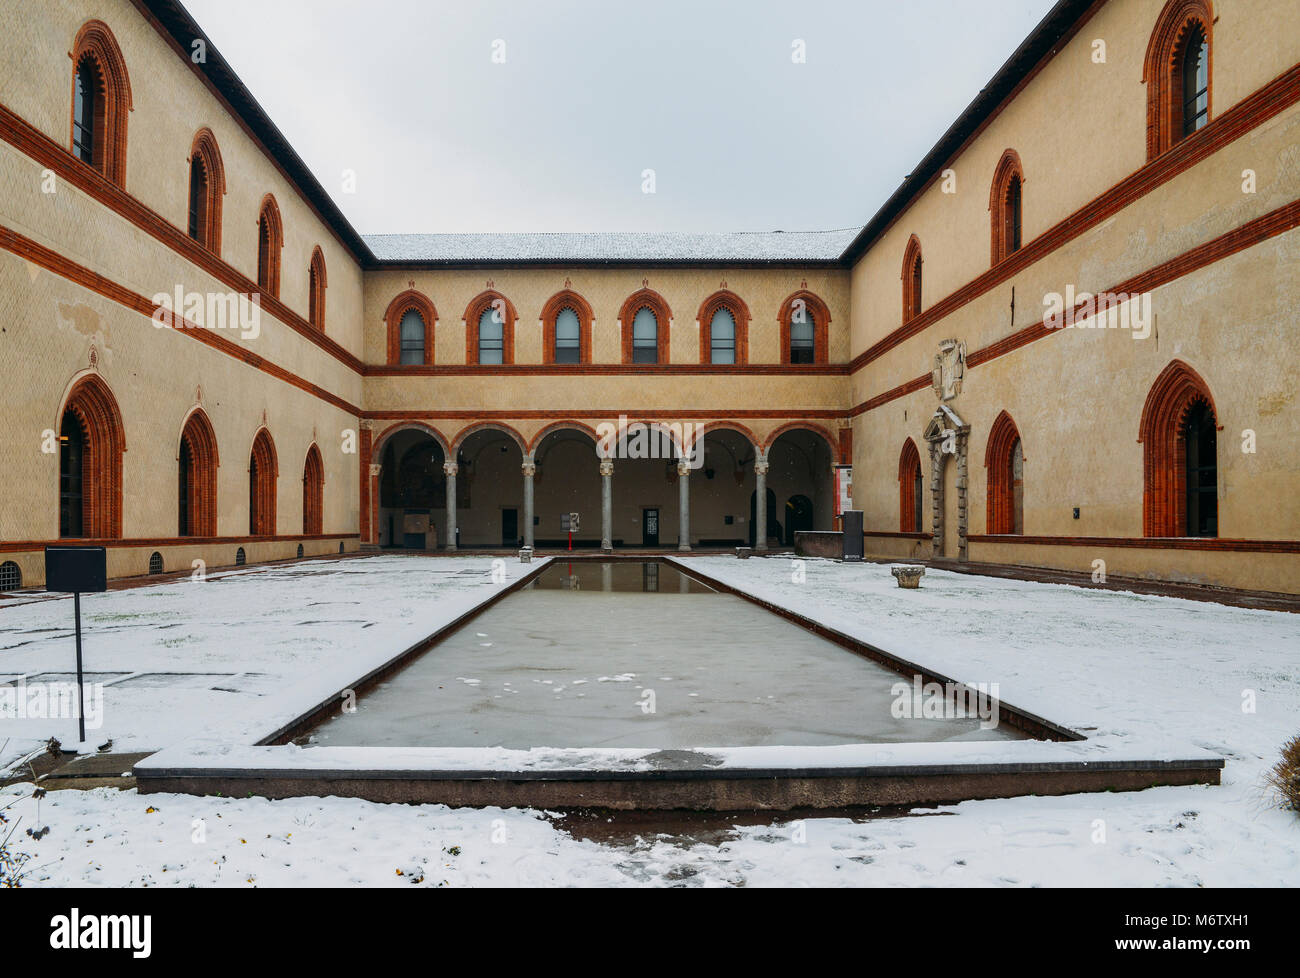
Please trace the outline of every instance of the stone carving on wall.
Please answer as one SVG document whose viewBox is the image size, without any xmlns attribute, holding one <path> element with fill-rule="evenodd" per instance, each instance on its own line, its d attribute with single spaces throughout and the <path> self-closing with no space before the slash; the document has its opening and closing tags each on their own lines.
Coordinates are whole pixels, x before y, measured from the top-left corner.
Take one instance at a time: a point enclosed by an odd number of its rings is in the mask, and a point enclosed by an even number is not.
<svg viewBox="0 0 1300 978">
<path fill-rule="evenodd" d="M 964 374 L 966 357 L 966 346 L 964 341 L 949 339 L 941 341 L 938 354 L 934 357 L 934 365 L 931 375 L 933 388 L 941 402 L 950 401 L 960 393 Z"/>
</svg>

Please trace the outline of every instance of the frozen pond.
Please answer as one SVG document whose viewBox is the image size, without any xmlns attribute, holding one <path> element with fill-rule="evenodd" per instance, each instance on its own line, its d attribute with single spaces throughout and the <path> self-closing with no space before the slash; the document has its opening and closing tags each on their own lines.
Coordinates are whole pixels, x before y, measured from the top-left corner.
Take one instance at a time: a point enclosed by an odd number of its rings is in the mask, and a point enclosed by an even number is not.
<svg viewBox="0 0 1300 978">
<path fill-rule="evenodd" d="M 788 746 L 1020 738 L 1012 728 L 981 729 L 979 719 L 904 719 L 893 716 L 894 686 L 904 678 L 736 596 L 719 593 L 659 562 L 555 562 L 526 588 L 504 599 L 362 697 L 354 713 L 338 715 L 315 729 L 313 743 L 334 746 L 475 747 L 625 747 Z"/>
</svg>

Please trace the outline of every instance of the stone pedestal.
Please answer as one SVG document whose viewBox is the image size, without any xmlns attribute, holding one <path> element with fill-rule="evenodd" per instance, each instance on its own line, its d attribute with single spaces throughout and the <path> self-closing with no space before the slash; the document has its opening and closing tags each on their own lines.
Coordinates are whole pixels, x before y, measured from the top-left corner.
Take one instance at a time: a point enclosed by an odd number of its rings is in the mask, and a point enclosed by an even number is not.
<svg viewBox="0 0 1300 978">
<path fill-rule="evenodd" d="M 890 572 L 897 579 L 899 588 L 918 589 L 920 579 L 925 575 L 925 567 L 920 565 L 893 565 Z"/>
</svg>

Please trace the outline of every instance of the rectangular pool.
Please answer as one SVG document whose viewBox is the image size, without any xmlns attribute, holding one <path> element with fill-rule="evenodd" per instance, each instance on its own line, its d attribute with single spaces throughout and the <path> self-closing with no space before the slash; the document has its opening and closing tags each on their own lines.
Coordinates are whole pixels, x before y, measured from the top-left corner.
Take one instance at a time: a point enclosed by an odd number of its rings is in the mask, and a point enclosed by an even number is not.
<svg viewBox="0 0 1300 978">
<path fill-rule="evenodd" d="M 666 563 L 651 561 L 556 561 L 525 587 L 491 607 L 357 700 L 355 713 L 340 713 L 317 726 L 308 742 L 319 746 L 568 748 L 786 746 L 1022 739 L 1024 735 L 1006 725 L 984 730 L 977 718 L 895 718 L 894 685 L 911 681 L 741 598 L 715 591 Z"/>
</svg>

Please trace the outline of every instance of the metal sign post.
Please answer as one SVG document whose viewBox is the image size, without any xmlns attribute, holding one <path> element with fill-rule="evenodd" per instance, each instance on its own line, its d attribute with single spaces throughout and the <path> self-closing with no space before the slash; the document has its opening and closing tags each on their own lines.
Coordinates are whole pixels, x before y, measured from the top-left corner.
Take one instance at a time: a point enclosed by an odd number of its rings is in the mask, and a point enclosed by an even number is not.
<svg viewBox="0 0 1300 978">
<path fill-rule="evenodd" d="M 75 643 L 78 699 L 79 743 L 85 744 L 85 709 L 80 603 L 81 593 L 106 592 L 106 549 L 102 547 L 45 547 L 45 561 L 46 591 L 69 592 L 74 596 Z"/>
</svg>

